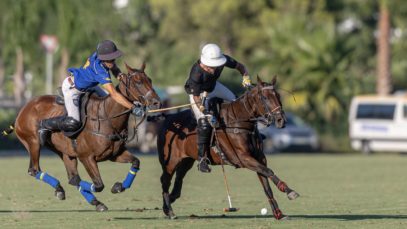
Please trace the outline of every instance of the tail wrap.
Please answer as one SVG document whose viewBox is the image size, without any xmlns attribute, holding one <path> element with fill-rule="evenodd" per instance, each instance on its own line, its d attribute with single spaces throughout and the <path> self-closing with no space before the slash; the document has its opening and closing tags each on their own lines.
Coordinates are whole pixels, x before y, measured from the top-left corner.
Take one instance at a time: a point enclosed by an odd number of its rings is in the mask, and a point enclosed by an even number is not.
<svg viewBox="0 0 407 229">
<path fill-rule="evenodd" d="M 11 124 L 8 128 L 1 132 L 2 136 L 7 136 L 13 132 L 14 130 L 14 126 L 12 125 Z"/>
</svg>

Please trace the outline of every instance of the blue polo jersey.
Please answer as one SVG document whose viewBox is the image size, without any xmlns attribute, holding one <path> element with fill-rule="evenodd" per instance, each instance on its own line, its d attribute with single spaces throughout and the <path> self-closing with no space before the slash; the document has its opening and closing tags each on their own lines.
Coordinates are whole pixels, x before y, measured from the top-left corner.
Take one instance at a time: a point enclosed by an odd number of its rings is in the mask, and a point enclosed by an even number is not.
<svg viewBox="0 0 407 229">
<path fill-rule="evenodd" d="M 102 84 L 112 83 L 110 74 L 109 69 L 102 64 L 102 61 L 97 58 L 96 51 L 88 58 L 86 62 L 82 67 L 78 68 L 68 68 L 68 70 L 74 77 L 75 87 L 79 90 L 83 91 L 95 86 L 99 84 L 104 85 Z"/>
</svg>

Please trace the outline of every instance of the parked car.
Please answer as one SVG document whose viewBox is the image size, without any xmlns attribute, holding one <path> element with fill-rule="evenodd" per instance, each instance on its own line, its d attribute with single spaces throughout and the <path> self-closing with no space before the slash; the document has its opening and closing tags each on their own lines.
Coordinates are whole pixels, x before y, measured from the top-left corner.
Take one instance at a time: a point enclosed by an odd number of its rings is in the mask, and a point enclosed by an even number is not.
<svg viewBox="0 0 407 229">
<path fill-rule="evenodd" d="M 287 122 L 285 128 L 279 129 L 272 125 L 268 127 L 261 124 L 259 124 L 259 132 L 265 136 L 265 138 L 263 141 L 263 153 L 275 153 L 285 151 L 293 151 L 297 152 L 312 151 L 316 151 L 320 149 L 320 144 L 318 136 L 315 130 L 307 124 L 300 118 L 291 113 L 286 113 Z"/>
</svg>

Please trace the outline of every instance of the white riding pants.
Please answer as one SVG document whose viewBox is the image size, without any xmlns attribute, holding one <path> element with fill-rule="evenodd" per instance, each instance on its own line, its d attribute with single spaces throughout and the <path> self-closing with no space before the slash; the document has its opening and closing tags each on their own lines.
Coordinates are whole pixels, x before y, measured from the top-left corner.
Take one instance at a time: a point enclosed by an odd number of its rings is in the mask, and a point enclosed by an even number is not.
<svg viewBox="0 0 407 229">
<path fill-rule="evenodd" d="M 85 93 L 85 92 L 80 91 L 73 86 L 69 81 L 67 76 L 67 78 L 63 81 L 62 86 L 62 92 L 64 96 L 65 107 L 67 111 L 68 116 L 72 117 L 78 121 L 80 121 L 80 99 L 81 95 Z M 98 86 L 96 86 L 91 89 L 95 90 L 98 95 L 102 97 L 108 95 L 108 93 L 104 90 Z M 74 78 L 70 78 L 73 80 L 74 82 Z"/>
<path fill-rule="evenodd" d="M 207 106 L 209 99 L 216 97 L 223 99 L 225 101 L 230 102 L 235 100 L 236 98 L 233 92 L 232 92 L 226 87 L 224 85 L 217 81 L 214 89 L 212 92 L 208 93 L 205 106 Z M 205 116 L 199 109 L 199 104 L 195 104 L 195 101 L 192 94 L 189 95 L 192 110 L 197 120 Z M 201 95 L 202 97 L 202 92 Z"/>
</svg>

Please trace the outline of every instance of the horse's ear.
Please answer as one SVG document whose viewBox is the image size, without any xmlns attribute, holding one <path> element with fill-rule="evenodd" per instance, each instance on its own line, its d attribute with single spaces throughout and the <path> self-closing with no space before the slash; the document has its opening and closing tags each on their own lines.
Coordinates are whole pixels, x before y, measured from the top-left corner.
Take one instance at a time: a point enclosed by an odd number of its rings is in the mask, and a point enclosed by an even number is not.
<svg viewBox="0 0 407 229">
<path fill-rule="evenodd" d="M 263 82 L 260 77 L 261 76 L 257 75 L 257 84 L 259 85 L 263 84 Z"/>
<path fill-rule="evenodd" d="M 132 73 L 133 73 L 136 71 L 133 69 L 125 62 L 125 65 L 127 70 L 129 74 Z"/>
<path fill-rule="evenodd" d="M 144 73 L 144 71 L 146 67 L 146 63 L 144 60 L 143 62 L 140 69 L 142 73 L 143 71 Z"/>
<path fill-rule="evenodd" d="M 272 80 L 271 83 L 273 85 L 275 85 L 277 80 L 277 75 L 274 75 Z"/>
</svg>

